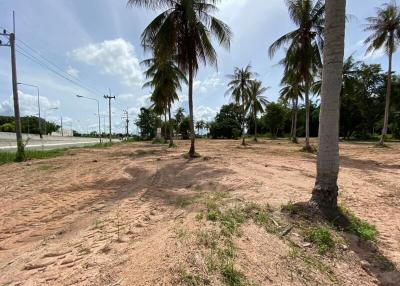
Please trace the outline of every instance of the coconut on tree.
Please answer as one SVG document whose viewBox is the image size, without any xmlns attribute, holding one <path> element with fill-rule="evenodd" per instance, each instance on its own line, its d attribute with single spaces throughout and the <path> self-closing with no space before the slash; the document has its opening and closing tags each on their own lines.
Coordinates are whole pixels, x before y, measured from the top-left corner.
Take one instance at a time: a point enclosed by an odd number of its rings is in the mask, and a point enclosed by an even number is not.
<svg viewBox="0 0 400 286">
<path fill-rule="evenodd" d="M 313 150 L 310 144 L 310 91 L 314 81 L 315 74 L 322 65 L 321 54 L 322 54 L 323 42 L 325 3 L 321 0 L 314 1 L 312 0 L 286 0 L 289 13 L 291 19 L 298 28 L 282 36 L 273 43 L 269 48 L 269 54 L 271 59 L 281 47 L 287 47 L 286 65 L 294 65 L 299 72 L 304 88 L 304 92 L 306 111 L 306 137 L 304 150 L 309 151 Z"/>
<path fill-rule="evenodd" d="M 190 157 L 195 157 L 195 139 L 193 107 L 193 81 L 201 63 L 205 65 L 208 64 L 217 67 L 217 54 L 211 40 L 212 37 L 222 46 L 229 49 L 232 33 L 228 25 L 211 15 L 219 10 L 216 6 L 217 0 L 128 0 L 129 5 L 145 7 L 156 10 L 163 9 L 164 11 L 160 14 L 147 26 L 142 34 L 142 44 L 145 49 L 152 49 L 155 54 L 169 55 L 175 58 L 178 66 L 187 76 L 188 80 L 188 90 L 191 146 L 189 152 Z"/>
<path fill-rule="evenodd" d="M 387 135 L 388 124 L 390 112 L 390 100 L 392 89 L 392 61 L 393 55 L 397 49 L 400 39 L 400 10 L 396 2 L 394 0 L 389 3 L 383 4 L 383 6 L 377 9 L 377 16 L 367 18 L 368 23 L 366 29 L 364 30 L 372 33 L 365 41 L 368 46 L 367 52 L 370 53 L 382 49 L 387 53 L 388 57 L 387 93 L 386 94 L 384 121 L 381 137 L 379 145 L 383 146 Z"/>
<path fill-rule="evenodd" d="M 250 102 L 249 95 L 248 91 L 253 80 L 256 75 L 257 74 L 251 71 L 251 67 L 252 66 L 248 65 L 244 68 L 240 68 L 236 67 L 233 74 L 227 76 L 230 80 L 226 94 L 231 96 L 232 100 L 241 108 L 242 114 L 241 113 L 242 119 L 242 145 L 244 146 L 246 145 L 245 136 L 245 120 L 246 108 Z"/>
</svg>

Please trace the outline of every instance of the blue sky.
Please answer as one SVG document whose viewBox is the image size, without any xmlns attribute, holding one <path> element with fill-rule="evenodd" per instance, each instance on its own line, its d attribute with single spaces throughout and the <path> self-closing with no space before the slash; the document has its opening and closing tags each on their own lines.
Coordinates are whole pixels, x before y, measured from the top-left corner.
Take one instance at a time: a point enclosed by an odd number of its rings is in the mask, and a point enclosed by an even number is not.
<svg viewBox="0 0 400 286">
<path fill-rule="evenodd" d="M 101 97 L 110 89 L 117 98 L 113 103 L 113 126 L 114 130 L 123 132 L 122 110 L 128 109 L 131 119 L 135 118 L 141 106 L 148 106 L 149 90 L 143 90 L 143 68 L 139 63 L 150 55 L 144 53 L 140 44 L 140 34 L 157 13 L 143 8 L 130 8 L 126 6 L 126 0 L 0 0 L 0 27 L 8 29 L 12 28 L 12 10 L 16 11 L 16 33 L 19 53 L 17 55 L 18 81 L 40 86 L 42 110 L 46 110 L 46 118 L 59 123 L 59 117 L 63 115 L 65 127 L 71 127 L 84 132 L 96 129 L 97 119 L 95 115 L 97 108 L 95 102 L 76 98 L 76 94 L 100 99 L 101 115 L 108 115 L 107 101 Z M 288 16 L 284 0 L 222 0 L 219 6 L 220 10 L 217 16 L 231 26 L 234 35 L 230 51 L 218 48 L 218 70 L 210 67 L 201 67 L 195 82 L 195 115 L 197 119 L 211 120 L 220 107 L 230 101 L 225 95 L 227 76 L 235 66 L 242 67 L 250 63 L 258 74 L 264 85 L 271 87 L 265 94 L 271 102 L 278 98 L 280 77 L 283 69 L 276 64 L 284 56 L 280 52 L 272 60 L 268 58 L 267 50 L 269 45 L 280 36 L 294 28 Z M 376 7 L 386 2 L 382 0 L 348 0 L 347 13 L 352 15 L 346 31 L 346 56 L 354 53 L 356 58 L 365 60 L 370 63 L 381 63 L 385 70 L 387 63 L 386 55 L 379 52 L 373 55 L 365 55 L 365 47 L 362 42 L 367 36 L 363 31 L 366 17 L 374 15 Z M 9 48 L 0 46 L 0 115 L 9 115 L 13 112 L 11 99 L 10 54 Z M 37 113 L 36 90 L 30 87 L 20 86 L 20 102 L 22 115 L 32 115 Z M 25 57 L 21 53 L 33 55 L 63 73 L 67 73 L 72 80 L 89 87 L 90 91 L 62 78 L 35 62 Z M 181 101 L 175 105 L 187 107 L 187 92 L 185 87 L 180 97 Z M 396 54 L 394 58 L 394 70 L 398 67 L 400 55 Z M 131 120 L 130 131 L 137 132 Z M 58 110 L 49 110 L 57 106 Z M 46 60 L 56 65 L 52 66 Z"/>
</svg>

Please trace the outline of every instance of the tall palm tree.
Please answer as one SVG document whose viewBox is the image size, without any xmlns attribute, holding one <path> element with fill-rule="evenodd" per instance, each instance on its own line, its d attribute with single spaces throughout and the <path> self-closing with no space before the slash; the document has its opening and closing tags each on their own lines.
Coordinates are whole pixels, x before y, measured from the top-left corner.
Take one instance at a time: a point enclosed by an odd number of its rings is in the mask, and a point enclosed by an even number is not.
<svg viewBox="0 0 400 286">
<path fill-rule="evenodd" d="M 234 101 L 241 107 L 242 113 L 242 145 L 244 146 L 246 145 L 245 138 L 245 121 L 246 107 L 249 101 L 248 94 L 248 90 L 253 79 L 256 74 L 250 70 L 252 66 L 248 65 L 244 68 L 240 68 L 236 67 L 233 74 L 227 76 L 230 78 L 230 82 L 228 84 L 228 89 L 225 94 L 229 94 Z"/>
<path fill-rule="evenodd" d="M 155 18 L 145 29 L 142 35 L 142 44 L 145 49 L 150 49 L 154 50 L 158 53 L 166 55 L 174 55 L 180 69 L 188 75 L 188 90 L 190 123 L 191 135 L 191 146 L 189 152 L 190 157 L 195 156 L 195 136 L 193 116 L 193 80 L 195 75 L 199 68 L 199 62 L 206 64 L 217 65 L 217 55 L 211 41 L 211 37 L 215 38 L 219 44 L 229 49 L 232 34 L 230 28 L 225 23 L 210 14 L 219 11 L 215 5 L 219 0 L 128 0 L 128 4 L 138 6 L 142 6 L 153 9 L 165 9 L 165 11 Z"/>
<path fill-rule="evenodd" d="M 284 73 L 281 83 L 283 87 L 280 91 L 281 96 L 280 97 L 283 101 L 287 102 L 292 101 L 292 118 L 291 133 L 290 138 L 293 143 L 298 143 L 297 136 L 297 128 L 298 108 L 298 104 L 299 98 L 303 100 L 304 86 L 302 85 L 301 74 L 297 68 L 298 66 L 290 62 L 290 57 L 286 56 L 286 58 L 280 63 L 285 66 Z"/>
<path fill-rule="evenodd" d="M 181 82 L 188 83 L 185 76 L 172 59 L 167 59 L 161 56 L 157 56 L 153 58 L 141 62 L 146 65 L 148 68 L 145 74 L 146 78 L 150 79 L 146 84 L 145 82 L 144 87 L 149 87 L 153 89 L 150 100 L 153 102 L 153 108 L 157 114 L 164 114 L 166 122 L 166 116 L 168 112 L 169 124 L 168 122 L 170 142 L 169 147 L 174 147 L 173 136 L 173 127 L 171 123 L 171 107 L 174 102 L 179 99 L 177 92 L 181 90 Z"/>
<path fill-rule="evenodd" d="M 344 55 L 345 21 L 346 0 L 326 0 L 326 24 L 325 33 L 324 62 L 322 80 L 322 89 L 320 119 L 319 132 L 319 149 L 317 161 L 317 176 L 310 203 L 315 206 L 323 210 L 336 209 L 337 205 L 338 188 L 337 183 L 339 168 L 339 129 L 340 97 L 342 82 L 343 60 Z"/>
<path fill-rule="evenodd" d="M 390 101 L 392 85 L 392 59 L 393 55 L 396 50 L 400 40 L 400 10 L 395 1 L 393 0 L 389 3 L 385 3 L 381 8 L 377 8 L 377 16 L 367 18 L 368 23 L 365 31 L 373 32 L 364 42 L 369 45 L 367 51 L 368 52 L 373 52 L 384 47 L 389 59 L 388 71 L 387 90 L 385 108 L 384 123 L 381 137 L 379 145 L 383 145 L 387 134 L 388 123 L 390 110 Z"/>
<path fill-rule="evenodd" d="M 263 87 L 261 81 L 253 80 L 255 81 L 251 81 L 247 90 L 248 94 L 249 103 L 247 109 L 249 109 L 253 117 L 255 125 L 255 136 L 254 140 L 257 141 L 257 114 L 261 112 L 264 112 L 264 109 L 268 103 L 268 101 L 266 97 L 261 94 L 265 93 L 269 88 L 270 87 Z"/>
<path fill-rule="evenodd" d="M 296 29 L 284 35 L 275 41 L 269 48 L 269 54 L 272 59 L 278 49 L 284 46 L 288 46 L 287 53 L 287 63 L 294 64 L 301 74 L 301 79 L 304 85 L 305 89 L 306 121 L 306 140 L 304 149 L 308 151 L 312 150 L 310 143 L 309 121 L 310 119 L 310 105 L 309 94 L 315 73 L 322 64 L 321 58 L 323 43 L 324 20 L 325 6 L 322 0 L 313 1 L 315 0 L 286 0 L 287 5 L 290 17 L 297 27 Z"/>
</svg>

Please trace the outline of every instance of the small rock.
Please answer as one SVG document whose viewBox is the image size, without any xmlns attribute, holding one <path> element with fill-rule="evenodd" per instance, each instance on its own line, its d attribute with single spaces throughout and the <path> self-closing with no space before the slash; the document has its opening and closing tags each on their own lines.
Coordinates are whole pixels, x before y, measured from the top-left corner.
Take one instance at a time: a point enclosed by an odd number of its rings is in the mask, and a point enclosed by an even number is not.
<svg viewBox="0 0 400 286">
<path fill-rule="evenodd" d="M 98 160 L 94 160 L 91 162 L 96 163 L 98 162 Z"/>
<path fill-rule="evenodd" d="M 360 261 L 362 269 L 364 269 L 369 275 L 370 273 L 371 264 L 367 261 L 365 260 L 361 260 L 363 261 Z"/>
<path fill-rule="evenodd" d="M 342 247 L 341 248 L 346 251 L 348 250 L 348 246 L 344 244 L 340 246 Z"/>
<path fill-rule="evenodd" d="M 311 247 L 311 243 L 307 243 L 309 242 L 305 243 L 304 242 L 302 246 L 305 248 Z"/>
</svg>

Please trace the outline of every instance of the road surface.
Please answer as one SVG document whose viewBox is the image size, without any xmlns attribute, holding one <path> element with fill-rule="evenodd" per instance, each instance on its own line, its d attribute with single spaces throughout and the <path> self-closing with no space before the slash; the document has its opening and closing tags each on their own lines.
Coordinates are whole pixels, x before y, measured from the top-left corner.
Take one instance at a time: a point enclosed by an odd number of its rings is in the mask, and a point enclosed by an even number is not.
<svg viewBox="0 0 400 286">
<path fill-rule="evenodd" d="M 93 145 L 99 143 L 99 139 L 97 138 L 68 137 L 49 136 L 45 136 L 41 139 L 38 135 L 33 135 L 23 134 L 23 139 L 25 143 L 28 139 L 28 144 L 24 147 L 28 150 L 42 150 L 59 149 L 71 147 L 80 147 Z M 0 151 L 9 151 L 11 152 L 16 151 L 17 147 L 15 133 L 0 132 Z M 108 143 L 108 139 L 106 139 Z"/>
</svg>

